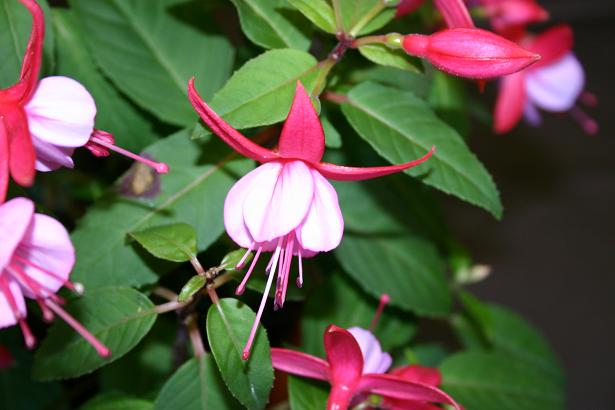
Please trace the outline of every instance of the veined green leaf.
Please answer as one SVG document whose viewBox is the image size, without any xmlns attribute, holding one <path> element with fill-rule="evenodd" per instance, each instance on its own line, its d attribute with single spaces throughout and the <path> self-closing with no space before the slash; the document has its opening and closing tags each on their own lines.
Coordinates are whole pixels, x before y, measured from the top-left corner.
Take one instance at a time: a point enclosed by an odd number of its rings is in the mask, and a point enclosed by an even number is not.
<svg viewBox="0 0 615 410">
<path fill-rule="evenodd" d="M 238 10 L 242 29 L 251 41 L 265 48 L 292 48 L 302 50 L 308 50 L 310 43 L 307 27 L 301 20 L 299 15 L 291 8 L 289 8 L 286 0 L 231 0 Z"/>
<path fill-rule="evenodd" d="M 184 223 L 176 223 L 167 225 L 155 226 L 141 231 L 128 233 L 137 241 L 149 252 L 158 258 L 176 262 L 186 262 L 196 256 L 197 250 L 196 232 L 191 225 Z"/>
<path fill-rule="evenodd" d="M 327 2 L 326 0 L 289 0 L 289 3 L 302 13 L 306 17 L 313 23 L 321 29 L 329 33 L 334 34 L 336 33 L 336 29 L 334 12 L 331 6 Z"/>
<path fill-rule="evenodd" d="M 497 218 L 501 217 L 502 207 L 497 189 L 491 177 L 482 164 L 468 148 L 461 137 L 451 128 L 437 118 L 424 102 L 410 93 L 373 83 L 363 83 L 352 89 L 348 95 L 348 102 L 342 106 L 343 112 L 355 130 L 382 156 L 393 163 L 403 163 L 425 155 L 432 146 L 436 146 L 437 152 L 425 163 L 404 172 L 410 175 L 422 178 L 423 182 L 485 209 L 489 211 Z"/>
<path fill-rule="evenodd" d="M 196 13 L 197 9 L 189 5 L 190 0 L 70 0 L 69 2 L 85 28 L 85 39 L 101 69 L 119 88 L 143 108 L 172 124 L 186 126 L 194 124 L 196 115 L 190 104 L 186 94 L 188 80 L 195 75 L 197 84 L 205 96 L 210 96 L 223 85 L 230 73 L 234 56 L 233 48 L 225 37 L 207 33 L 185 21 L 190 18 L 195 19 L 195 12 L 199 17 L 199 24 L 205 24 L 211 18 L 204 13 Z M 182 13 L 184 7 L 189 7 L 188 16 Z"/>
<path fill-rule="evenodd" d="M 422 66 L 420 60 L 409 56 L 401 50 L 394 50 L 389 48 L 382 44 L 371 44 L 359 47 L 359 51 L 364 57 L 373 62 L 384 66 L 388 66 L 411 72 L 418 73 L 422 72 Z"/>
</svg>

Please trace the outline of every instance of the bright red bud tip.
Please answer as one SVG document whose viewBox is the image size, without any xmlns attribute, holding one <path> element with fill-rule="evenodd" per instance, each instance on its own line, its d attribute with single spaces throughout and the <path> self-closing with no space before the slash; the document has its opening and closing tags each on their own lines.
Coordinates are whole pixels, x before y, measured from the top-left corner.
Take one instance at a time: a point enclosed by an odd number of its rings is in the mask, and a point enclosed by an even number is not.
<svg viewBox="0 0 615 410">
<path fill-rule="evenodd" d="M 405 36 L 402 44 L 403 48 L 408 54 L 426 59 L 437 68 L 450 74 L 473 79 L 487 79 L 511 74 L 521 70 L 540 59 L 539 55 L 531 52 L 504 38 L 486 30 L 467 28 L 455 28 L 441 31 L 428 36 L 413 34 Z"/>
</svg>

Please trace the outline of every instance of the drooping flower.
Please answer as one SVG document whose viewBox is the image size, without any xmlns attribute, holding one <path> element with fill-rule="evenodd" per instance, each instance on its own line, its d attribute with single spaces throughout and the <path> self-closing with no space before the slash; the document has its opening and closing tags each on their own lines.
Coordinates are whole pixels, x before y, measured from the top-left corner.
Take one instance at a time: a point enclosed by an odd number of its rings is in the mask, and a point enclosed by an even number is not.
<svg viewBox="0 0 615 410">
<path fill-rule="evenodd" d="M 284 303 L 293 255 L 298 258 L 299 270 L 297 285 L 301 287 L 303 280 L 302 259 L 335 249 L 343 237 L 343 219 L 335 189 L 326 178 L 343 181 L 365 180 L 398 172 L 420 164 L 432 155 L 434 147 L 423 158 L 400 165 L 362 168 L 340 166 L 320 161 L 324 152 L 324 133 L 316 112 L 307 93 L 301 83 L 297 82 L 295 97 L 280 136 L 278 150 L 274 151 L 261 147 L 245 137 L 219 117 L 199 96 L 192 79 L 189 84 L 188 94 L 192 104 L 203 120 L 222 140 L 239 153 L 263 164 L 243 177 L 232 187 L 225 200 L 224 219 L 227 233 L 238 245 L 256 252 L 254 259 L 236 293 L 241 294 L 262 252 L 274 252 L 267 269 L 269 277 L 251 334 L 243 353 L 246 360 L 276 272 L 275 308 L 281 308 Z M 238 266 L 243 266 L 245 257 Z"/>
<path fill-rule="evenodd" d="M 67 77 L 55 76 L 38 80 L 41 65 L 45 28 L 43 12 L 35 0 L 20 0 L 32 16 L 32 30 L 24 57 L 19 81 L 10 87 L 0 90 L 0 204 L 4 201 L 10 175 L 17 184 L 24 186 L 31 186 L 34 180 L 36 170 L 44 172 L 54 170 L 60 167 L 73 167 L 72 155 L 75 148 L 86 146 L 95 154 L 109 155 L 107 150 L 111 149 L 152 166 L 159 172 L 168 172 L 167 164 L 162 164 L 139 157 L 113 145 L 113 137 L 105 133 L 106 137 L 101 137 L 100 132 L 94 129 L 94 121 L 96 114 L 96 106 L 94 100 L 87 90 L 78 82 Z"/>
<path fill-rule="evenodd" d="M 438 69 L 458 76 L 475 79 L 487 79 L 507 75 L 520 71 L 540 59 L 539 55 L 524 48 L 496 34 L 485 30 L 472 28 L 455 28 L 440 31 L 430 35 L 409 34 L 403 37 L 402 47 L 408 54 L 426 59 Z"/>
<path fill-rule="evenodd" d="M 397 373 L 384 374 L 390 365 L 390 356 L 382 352 L 379 341 L 367 330 L 356 328 L 347 330 L 331 324 L 324 333 L 324 342 L 327 360 L 322 359 L 305 353 L 281 348 L 271 348 L 273 368 L 294 375 L 326 381 L 332 384 L 327 406 L 327 410 L 345 410 L 351 405 L 357 405 L 369 395 L 383 396 L 383 402 L 391 405 L 400 403 L 399 409 L 423 409 L 422 404 L 439 403 L 451 405 L 457 410 L 461 410 L 460 406 L 448 395 L 434 386 L 433 380 L 424 378 L 411 378 L 401 370 Z M 410 407 L 409 403 L 415 407 Z"/>
<path fill-rule="evenodd" d="M 34 204 L 27 198 L 16 198 L 0 205 L 0 236 L 2 243 L 0 250 L 0 328 L 20 324 L 26 345 L 30 348 L 34 347 L 36 341 L 26 321 L 27 312 L 25 298 L 36 300 L 42 310 L 44 319 L 50 322 L 56 314 L 61 317 L 94 347 L 101 356 L 106 357 L 111 352 L 67 312 L 61 306 L 63 300 L 55 293 L 63 286 L 80 293 L 83 291 L 82 287 L 69 281 L 69 276 L 75 261 L 75 252 L 67 231 L 58 221 L 46 215 L 34 213 Z"/>
<path fill-rule="evenodd" d="M 523 32 L 528 24 L 543 22 L 549 19 L 549 13 L 535 0 L 481 0 L 483 12 L 489 19 L 494 30 L 500 34 L 512 40 L 517 40 L 518 34 Z"/>
<path fill-rule="evenodd" d="M 590 105 L 595 105 L 595 97 L 584 92 L 585 82 L 585 74 L 581 64 L 572 52 L 573 40 L 573 33 L 570 27 L 565 25 L 561 25 L 552 28 L 535 37 L 526 36 L 522 41 L 529 49 L 541 54 L 543 58 L 540 62 L 526 70 L 502 79 L 494 114 L 494 130 L 499 133 L 509 132 L 525 114 L 526 121 L 533 125 L 539 125 L 541 121 L 541 116 L 538 109 L 553 112 L 569 112 L 581 125 L 587 134 L 595 134 L 598 130 L 598 124 L 586 114 L 576 103 L 580 99 L 585 101 Z"/>
</svg>

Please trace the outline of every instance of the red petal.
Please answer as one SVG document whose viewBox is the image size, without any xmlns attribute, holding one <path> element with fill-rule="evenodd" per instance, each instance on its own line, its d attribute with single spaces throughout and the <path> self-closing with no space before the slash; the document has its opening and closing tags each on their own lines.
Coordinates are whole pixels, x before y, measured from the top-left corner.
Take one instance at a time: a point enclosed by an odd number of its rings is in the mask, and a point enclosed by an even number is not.
<svg viewBox="0 0 615 410">
<path fill-rule="evenodd" d="M 326 330 L 324 336 L 324 341 L 325 349 L 330 368 L 330 382 L 332 386 L 329 398 L 327 410 L 338 410 L 346 409 L 355 392 L 356 388 L 361 380 L 363 368 L 363 356 L 359 346 L 356 340 L 349 331 L 331 324 Z"/>
<path fill-rule="evenodd" d="M 380 395 L 396 399 L 405 400 L 434 403 L 440 403 L 452 405 L 456 410 L 463 410 L 452 398 L 442 391 L 432 386 L 412 382 L 390 375 L 370 374 L 363 376 L 359 385 L 359 390 L 363 392 Z"/>
<path fill-rule="evenodd" d="M 285 158 L 289 158 L 300 159 L 312 163 L 316 163 L 320 161 L 324 153 L 325 145 L 325 139 L 323 129 L 316 111 L 313 106 L 310 98 L 300 81 L 297 81 L 294 99 L 288 116 L 282 130 L 279 141 L 279 154 Z"/>
<path fill-rule="evenodd" d="M 513 129 L 522 117 L 526 101 L 525 78 L 524 72 L 520 72 L 515 74 L 502 78 L 499 92 L 495 107 L 494 116 L 494 131 L 497 133 L 505 133 Z"/>
<path fill-rule="evenodd" d="M 327 178 L 340 181 L 354 181 L 367 180 L 403 171 L 404 170 L 421 164 L 431 157 L 435 151 L 435 146 L 433 146 L 427 154 L 416 160 L 402 164 L 390 166 L 372 167 L 350 167 L 321 162 L 314 165 L 315 167 L 321 174 Z"/>
<path fill-rule="evenodd" d="M 35 91 L 37 85 L 42 59 L 42 54 L 45 30 L 44 15 L 42 10 L 38 4 L 33 0 L 20 0 L 23 5 L 28 9 L 32 16 L 32 29 L 26 51 L 23 60 L 20 81 L 9 88 L 0 92 L 3 100 L 7 101 L 23 103 L 27 102 Z"/>
<path fill-rule="evenodd" d="M 9 172 L 9 149 L 8 138 L 4 124 L 3 120 L 0 116 L 0 205 L 4 202 L 6 198 L 6 194 L 8 186 Z"/>
<path fill-rule="evenodd" d="M 468 10 L 463 0 L 434 0 L 434 3 L 441 13 L 446 23 L 449 28 L 474 28 L 475 26 Z"/>
<path fill-rule="evenodd" d="M 573 31 L 569 25 L 559 25 L 549 29 L 536 37 L 528 46 L 528 49 L 542 56 L 541 59 L 533 68 L 549 65 L 554 62 L 560 59 L 566 54 L 572 50 L 574 39 Z"/>
<path fill-rule="evenodd" d="M 271 348 L 271 355 L 273 367 L 278 370 L 295 375 L 322 380 L 328 380 L 329 370 L 329 364 L 324 360 L 314 356 L 304 353 L 287 349 L 277 348 Z"/>
<path fill-rule="evenodd" d="M 25 112 L 20 108 L 12 108 L 4 112 L 5 117 L 4 122 L 9 144 L 9 167 L 13 180 L 20 185 L 25 186 L 30 186 L 34 182 L 35 172 L 35 152 L 31 137 Z"/>
<path fill-rule="evenodd" d="M 409 381 L 419 383 L 436 387 L 440 385 L 442 380 L 441 375 L 438 369 L 416 365 L 411 365 L 394 369 L 389 374 L 396 376 Z"/>
<path fill-rule="evenodd" d="M 202 119 L 216 135 L 218 135 L 223 141 L 240 154 L 259 162 L 264 162 L 280 158 L 278 154 L 272 151 L 259 146 L 241 134 L 216 114 L 202 99 L 196 90 L 194 84 L 195 78 L 189 80 L 188 91 L 188 96 L 193 106 Z"/>
</svg>

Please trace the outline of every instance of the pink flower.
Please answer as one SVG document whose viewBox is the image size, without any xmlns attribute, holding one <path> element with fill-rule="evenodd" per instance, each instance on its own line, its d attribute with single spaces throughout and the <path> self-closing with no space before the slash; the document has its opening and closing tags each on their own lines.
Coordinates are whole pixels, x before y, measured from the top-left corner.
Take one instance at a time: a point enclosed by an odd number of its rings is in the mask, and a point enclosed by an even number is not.
<svg viewBox="0 0 615 410">
<path fill-rule="evenodd" d="M 463 0 L 434 0 L 434 4 L 442 15 L 448 28 L 471 28 L 475 27 L 469 12 Z M 415 11 L 424 3 L 424 0 L 401 0 L 397 7 L 396 13 L 396 17 L 402 17 Z"/>
<path fill-rule="evenodd" d="M 220 138 L 239 153 L 263 164 L 240 179 L 229 192 L 225 202 L 224 217 L 227 233 L 239 245 L 257 253 L 236 293 L 241 294 L 262 252 L 274 252 L 267 269 L 269 273 L 268 280 L 252 331 L 243 353 L 246 360 L 276 272 L 278 273 L 275 296 L 275 308 L 281 308 L 284 303 L 292 258 L 297 256 L 299 264 L 298 287 L 303 283 L 302 259 L 336 248 L 342 239 L 343 229 L 343 218 L 339 206 L 336 191 L 326 178 L 343 181 L 364 180 L 398 172 L 420 164 L 431 156 L 433 149 L 422 158 L 404 164 L 392 166 L 360 168 L 340 166 L 320 161 L 324 152 L 324 133 L 316 112 L 307 93 L 301 84 L 297 82 L 295 97 L 280 136 L 278 151 L 274 151 L 261 147 L 245 137 L 219 117 L 199 96 L 191 79 L 188 92 L 192 104 L 203 120 Z M 240 268 L 245 262 L 245 258 L 239 264 Z"/>
<path fill-rule="evenodd" d="M 408 54 L 426 59 L 437 68 L 454 75 L 476 79 L 486 79 L 511 74 L 523 69 L 540 59 L 539 55 L 529 51 L 502 37 L 488 31 L 472 28 L 457 28 L 440 31 L 428 36 L 424 35 L 412 34 L 404 36 L 402 46 Z"/>
<path fill-rule="evenodd" d="M 63 285 L 80 293 L 80 286 L 72 283 L 68 279 L 75 261 L 75 252 L 67 231 L 58 221 L 46 215 L 34 213 L 34 204 L 27 198 L 16 198 L 0 205 L 0 236 L 2 243 L 0 250 L 0 328 L 19 324 L 23 333 L 26 345 L 30 348 L 34 347 L 36 341 L 25 320 L 27 314 L 25 302 L 26 297 L 37 301 L 47 321 L 51 321 L 55 313 L 62 318 L 89 342 L 103 358 L 110 354 L 109 350 L 61 307 L 62 299 L 55 294 Z"/>
<path fill-rule="evenodd" d="M 358 405 L 368 395 L 378 395 L 383 397 L 385 403 L 394 404 L 401 403 L 399 409 L 429 409 L 429 407 L 419 407 L 431 403 L 440 403 L 452 405 L 457 410 L 462 409 L 452 398 L 432 384 L 433 380 L 417 379 L 413 380 L 403 374 L 382 374 L 390 365 L 390 355 L 381 352 L 380 344 L 372 334 L 365 330 L 356 328 L 346 330 L 331 324 L 325 331 L 324 339 L 327 361 L 301 352 L 280 348 L 271 348 L 273 368 L 290 374 L 327 381 L 332 385 L 327 406 L 327 410 L 345 410 L 351 405 Z"/>
<path fill-rule="evenodd" d="M 45 29 L 43 12 L 35 0 L 20 0 L 32 15 L 32 31 L 23 61 L 21 75 L 19 81 L 9 88 L 0 90 L 0 204 L 5 198 L 10 174 L 15 182 L 23 186 L 29 186 L 33 183 L 36 170 L 44 172 L 54 170 L 62 166 L 72 168 L 74 165 L 71 157 L 75 148 L 86 146 L 100 146 L 99 152 L 108 153 L 107 149 L 112 149 L 155 168 L 159 172 L 168 172 L 168 166 L 139 157 L 113 145 L 113 138 L 101 139 L 94 128 L 96 106 L 93 98 L 81 84 L 70 78 L 58 76 L 38 80 L 41 63 Z"/>
<path fill-rule="evenodd" d="M 543 58 L 540 62 L 526 70 L 504 78 L 502 80 L 494 114 L 494 128 L 497 133 L 509 132 L 519 121 L 523 115 L 533 125 L 540 125 L 541 117 L 538 109 L 554 112 L 570 112 L 588 134 L 595 134 L 598 130 L 598 124 L 586 114 L 576 105 L 579 98 L 586 101 L 591 105 L 595 105 L 595 98 L 588 93 L 584 93 L 585 81 L 584 71 L 580 63 L 571 51 L 573 43 L 573 33 L 569 26 L 561 25 L 548 30 L 535 38 L 527 37 L 523 40 L 529 49 L 541 54 Z"/>
<path fill-rule="evenodd" d="M 416 365 L 410 365 L 397 368 L 392 370 L 390 374 L 411 382 L 419 383 L 437 388 L 441 383 L 442 378 L 440 373 L 437 369 Z M 389 408 L 397 410 L 441 410 L 441 408 L 432 404 L 427 402 L 411 401 L 387 398 L 389 399 L 385 399 L 385 403 Z"/>
<path fill-rule="evenodd" d="M 516 35 L 519 31 L 519 29 L 523 30 L 526 25 L 533 23 L 543 22 L 549 19 L 549 13 L 534 0 L 481 0 L 485 14 L 490 18 L 493 27 L 495 31 L 509 38 L 514 40 Z"/>
</svg>

